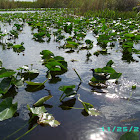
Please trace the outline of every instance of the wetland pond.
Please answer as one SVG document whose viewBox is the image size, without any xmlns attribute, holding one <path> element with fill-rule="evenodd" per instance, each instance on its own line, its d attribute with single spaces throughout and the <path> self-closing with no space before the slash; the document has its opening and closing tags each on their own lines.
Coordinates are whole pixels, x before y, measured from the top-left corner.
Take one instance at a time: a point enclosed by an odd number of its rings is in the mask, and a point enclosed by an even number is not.
<svg viewBox="0 0 140 140">
<path fill-rule="evenodd" d="M 0 93 L 1 97 L 0 102 L 0 139 L 12 139 L 41 140 L 57 140 L 119 140 L 120 136 L 126 132 L 122 128 L 126 126 L 129 130 L 133 125 L 133 129 L 140 127 L 140 41 L 140 22 L 136 19 L 120 19 L 114 20 L 110 19 L 78 17 L 72 13 L 68 13 L 67 9 L 50 9 L 44 12 L 4 13 L 0 13 Z M 104 73 L 110 75 L 109 80 L 100 80 L 93 78 L 93 73 L 89 70 L 94 68 L 96 73 Z M 22 137 L 21 136 L 31 129 L 34 129 L 29 133 Z M 93 85 L 88 85 L 91 79 Z M 40 118 L 40 114 L 45 116 Z M 37 101 L 42 98 L 43 101 Z M 114 126 L 116 127 L 113 133 Z"/>
</svg>

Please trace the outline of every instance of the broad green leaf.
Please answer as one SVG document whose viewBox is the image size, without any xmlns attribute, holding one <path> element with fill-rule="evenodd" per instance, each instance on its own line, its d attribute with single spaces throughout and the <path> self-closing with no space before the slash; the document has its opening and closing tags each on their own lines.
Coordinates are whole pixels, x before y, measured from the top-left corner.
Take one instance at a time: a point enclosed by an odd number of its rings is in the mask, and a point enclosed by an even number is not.
<svg viewBox="0 0 140 140">
<path fill-rule="evenodd" d="M 47 112 L 46 111 L 46 110 L 44 106 L 32 108 L 31 109 L 29 105 L 27 105 L 28 110 L 33 114 L 35 115 L 39 115 L 39 114 Z"/>
<path fill-rule="evenodd" d="M 14 45 L 13 48 L 14 51 L 19 53 L 25 50 L 26 49 L 22 46 L 24 45 Z"/>
<path fill-rule="evenodd" d="M 5 78 L 1 81 L 0 86 L 0 94 L 5 94 L 8 90 L 11 84 L 11 78 Z"/>
<path fill-rule="evenodd" d="M 51 51 L 47 50 L 44 50 L 41 52 L 40 53 L 42 56 L 43 54 L 42 59 L 46 59 L 48 62 L 49 59 L 54 57 L 54 55 Z"/>
<path fill-rule="evenodd" d="M 47 62 L 45 66 L 51 71 L 61 71 L 63 69 L 67 70 L 67 62 L 66 62 L 63 60 L 55 60 L 54 59 L 50 60 L 49 62 Z"/>
<path fill-rule="evenodd" d="M 48 62 L 45 66 L 51 71 L 61 71 L 61 68 L 62 64 L 57 61 L 53 60 L 55 61 Z"/>
<path fill-rule="evenodd" d="M 128 33 L 130 34 L 125 34 L 124 37 L 129 38 L 134 38 L 135 36 L 136 35 L 132 34 Z"/>
<path fill-rule="evenodd" d="M 117 72 L 110 74 L 109 80 L 110 79 L 117 79 L 121 77 L 122 73 L 118 73 Z"/>
<path fill-rule="evenodd" d="M 72 85 L 68 86 L 60 86 L 59 89 L 60 91 L 64 91 L 64 93 L 67 89 L 71 89 L 75 88 L 75 85 Z"/>
<path fill-rule="evenodd" d="M 12 103 L 12 98 L 7 98 L 1 102 L 0 105 L 0 121 L 2 121 L 10 118 L 13 117 L 13 116 L 17 110 L 17 103 L 13 104 Z"/>
<path fill-rule="evenodd" d="M 48 96 L 43 97 L 37 101 L 34 105 L 35 106 L 39 106 L 43 105 L 43 103 L 53 97 L 52 95 L 48 95 Z"/>
<path fill-rule="evenodd" d="M 15 74 L 16 72 L 12 70 L 3 68 L 1 69 L 0 70 L 0 78 L 9 77 Z"/>
<path fill-rule="evenodd" d="M 109 67 L 103 67 L 102 70 L 103 73 L 115 73 L 116 72 L 113 68 Z"/>
<path fill-rule="evenodd" d="M 85 102 L 83 102 L 78 96 L 78 99 L 82 104 L 85 110 L 89 115 L 94 116 L 92 115 L 97 116 L 101 114 L 94 108 L 92 104 Z"/>
<path fill-rule="evenodd" d="M 70 96 L 74 97 L 76 95 L 76 91 L 74 91 L 75 85 L 71 85 L 69 86 L 60 86 L 59 89 L 61 91 L 63 91 L 63 93 L 60 98 L 60 102 L 61 101 L 66 97 L 72 97 Z M 65 95 L 65 96 L 62 95 L 66 94 Z M 63 97 L 63 98 L 62 99 L 62 97 Z"/>
<path fill-rule="evenodd" d="M 140 34 L 139 34 L 135 36 L 135 40 L 140 40 Z"/>
<path fill-rule="evenodd" d="M 41 113 L 43 114 L 39 114 L 38 117 L 39 117 L 38 124 L 43 125 L 50 125 L 52 127 L 56 127 L 60 125 L 60 124 L 61 123 L 56 120 L 55 119 L 51 114 L 47 113 Z"/>
<path fill-rule="evenodd" d="M 106 67 L 111 67 L 114 62 L 111 60 L 107 62 Z"/>
<path fill-rule="evenodd" d="M 15 45 L 12 47 L 17 49 L 22 47 L 22 45 Z"/>
<path fill-rule="evenodd" d="M 54 55 L 51 51 L 47 50 L 43 50 L 40 54 L 44 55 L 43 56 L 42 58 L 46 61 L 44 61 L 45 66 L 50 70 L 48 71 L 55 71 L 53 72 L 57 71 L 60 71 L 67 70 L 67 62 L 65 61 L 63 57 L 59 56 L 54 56 Z"/>
<path fill-rule="evenodd" d="M 68 48 L 77 48 L 77 46 L 72 44 L 68 44 L 68 43 L 63 47 Z"/>
<path fill-rule="evenodd" d="M 0 112 L 5 109 L 10 107 L 12 104 L 12 98 L 10 97 L 5 99 L 0 103 Z"/>
<path fill-rule="evenodd" d="M 94 72 L 98 73 L 102 73 L 103 72 L 102 68 L 98 68 L 94 70 L 96 71 Z"/>
<path fill-rule="evenodd" d="M 34 82 L 29 81 L 25 81 L 28 85 L 35 86 L 40 86 L 44 85 L 44 83 Z"/>
<path fill-rule="evenodd" d="M 138 133 L 137 133 L 133 131 L 129 132 L 128 132 L 124 134 L 120 137 L 120 140 L 139 140 L 139 136 Z"/>
<path fill-rule="evenodd" d="M 76 47 L 79 45 L 78 43 L 70 41 L 67 41 L 67 43 Z"/>
</svg>

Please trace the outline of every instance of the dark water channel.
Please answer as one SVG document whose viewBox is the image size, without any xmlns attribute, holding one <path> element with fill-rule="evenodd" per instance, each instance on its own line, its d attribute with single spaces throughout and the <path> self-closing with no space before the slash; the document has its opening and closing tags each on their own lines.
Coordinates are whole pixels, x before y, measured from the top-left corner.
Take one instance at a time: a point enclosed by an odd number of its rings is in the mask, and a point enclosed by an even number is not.
<svg viewBox="0 0 140 140">
<path fill-rule="evenodd" d="M 16 41 L 17 45 L 24 41 L 25 52 L 20 54 L 14 53 L 12 49 L 6 50 L 0 44 L 0 58 L 3 63 L 3 67 L 15 70 L 20 66 L 33 64 L 33 68 L 40 70 L 39 71 L 39 75 L 36 79 L 32 80 L 38 82 L 43 82 L 46 78 L 46 74 L 47 68 L 42 65 L 40 53 L 43 50 L 48 50 L 52 51 L 56 55 L 63 56 L 68 63 L 68 71 L 64 74 L 59 76 L 59 81 L 55 84 L 47 82 L 44 89 L 36 92 L 30 92 L 26 91 L 26 86 L 20 87 L 18 90 L 18 94 L 14 97 L 14 102 L 18 102 L 18 110 L 19 116 L 0 122 L 0 139 L 4 138 L 20 128 L 25 124 L 28 123 L 29 117 L 27 107 L 26 107 L 28 103 L 31 106 L 40 98 L 49 94 L 48 89 L 54 97 L 46 103 L 53 106 L 52 108 L 47 108 L 48 112 L 52 114 L 61 124 L 61 125 L 56 128 L 38 126 L 32 131 L 21 139 L 26 140 L 57 140 L 55 139 L 64 140 L 118 140 L 123 133 L 124 132 L 109 132 L 107 128 L 108 126 L 112 130 L 114 126 L 119 127 L 128 127 L 128 130 L 131 126 L 136 127 L 140 127 L 140 62 L 134 62 L 128 63 L 122 60 L 122 54 L 114 49 L 109 49 L 110 55 L 101 55 L 97 56 L 93 55 L 88 59 L 86 56 L 88 50 L 83 50 L 69 54 L 64 52 L 67 50 L 57 48 L 65 42 L 58 43 L 53 41 L 53 35 L 50 42 L 50 43 L 45 42 L 41 43 L 34 41 L 31 34 L 31 28 L 26 24 L 23 30 L 19 35 L 19 37 Z M 79 80 L 77 76 L 73 70 L 74 67 L 81 77 L 83 81 L 78 91 L 82 100 L 89 103 L 93 104 L 94 107 L 101 112 L 101 116 L 87 116 L 79 109 L 74 109 L 64 110 L 58 106 L 62 104 L 58 101 L 61 93 L 58 89 L 61 85 L 74 85 L 78 86 Z M 107 89 L 103 91 L 94 90 L 88 85 L 88 81 L 92 78 L 92 74 L 89 70 L 92 68 L 104 67 L 109 60 L 114 60 L 113 68 L 118 72 L 122 72 L 122 75 L 117 85 L 110 83 Z M 92 32 L 89 31 L 85 39 L 90 39 L 94 41 L 94 46 L 90 53 L 93 54 L 99 47 L 95 44 L 97 43 L 96 38 L 93 37 Z M 9 138 L 11 140 L 15 139 L 24 133 L 28 130 L 28 125 L 17 133 Z M 82 107 L 80 102 L 76 98 L 70 101 L 74 103 L 74 107 Z M 8 30 L 11 28 L 8 24 L 2 28 Z M 136 90 L 131 89 L 132 85 L 137 85 Z M 140 49 L 140 44 L 137 44 L 136 48 Z M 78 60 L 73 62 L 72 63 L 71 59 Z M 102 127 L 106 130 L 103 133 Z M 135 54 L 133 57 L 135 58 Z M 139 58 L 135 59 L 139 60 Z"/>
</svg>

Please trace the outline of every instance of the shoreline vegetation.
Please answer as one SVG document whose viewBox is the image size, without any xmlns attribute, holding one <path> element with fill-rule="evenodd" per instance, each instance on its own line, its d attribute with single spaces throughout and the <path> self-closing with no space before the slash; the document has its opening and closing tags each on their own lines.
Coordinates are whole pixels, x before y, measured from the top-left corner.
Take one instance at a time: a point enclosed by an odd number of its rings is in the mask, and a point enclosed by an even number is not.
<svg viewBox="0 0 140 140">
<path fill-rule="evenodd" d="M 140 9 L 140 0 L 68 0 L 70 1 L 64 0 L 37 0 L 33 2 L 26 1 L 22 1 L 6 0 L 0 0 L 0 9 L 1 11 L 9 9 L 26 8 L 62 8 L 73 8 L 77 10 L 78 8 L 78 12 L 82 14 L 83 14 L 88 11 L 104 11 L 105 9 L 109 9 L 109 10 L 125 12 L 132 11 L 138 12 Z"/>
<path fill-rule="evenodd" d="M 69 14 L 69 10 L 74 10 L 74 14 L 77 15 L 88 17 L 95 17 L 116 19 L 120 18 L 124 19 L 131 18 L 136 18 L 140 19 L 140 11 L 139 13 L 140 7 L 140 0 L 69 0 L 71 1 L 63 0 L 37 0 L 33 2 L 24 1 L 4 0 L 0 0 L 0 11 L 47 11 L 48 8 L 54 8 L 55 10 L 58 8 L 68 8 L 68 12 Z"/>
</svg>

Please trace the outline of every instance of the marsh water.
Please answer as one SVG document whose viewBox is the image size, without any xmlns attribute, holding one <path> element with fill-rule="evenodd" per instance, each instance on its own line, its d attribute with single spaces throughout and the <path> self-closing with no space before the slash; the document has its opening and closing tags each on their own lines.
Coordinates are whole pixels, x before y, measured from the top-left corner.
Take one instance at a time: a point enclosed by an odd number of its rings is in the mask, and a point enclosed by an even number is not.
<svg viewBox="0 0 140 140">
<path fill-rule="evenodd" d="M 93 55 L 87 57 L 88 50 L 82 50 L 71 53 L 65 53 L 67 51 L 58 47 L 64 45 L 64 41 L 59 42 L 55 42 L 52 34 L 50 43 L 44 42 L 40 43 L 31 39 L 33 38 L 31 28 L 27 23 L 19 35 L 18 39 L 15 40 L 17 45 L 24 41 L 25 52 L 20 53 L 16 53 L 11 49 L 5 49 L 4 46 L 0 45 L 0 58 L 3 63 L 3 67 L 15 70 L 20 67 L 24 65 L 28 65 L 33 64 L 33 68 L 39 70 L 39 76 L 32 81 L 39 82 L 43 82 L 46 78 L 46 74 L 47 68 L 42 64 L 42 60 L 40 54 L 41 50 L 48 50 L 52 51 L 55 55 L 64 57 L 68 64 L 68 71 L 62 75 L 57 78 L 58 82 L 47 82 L 44 89 L 36 92 L 29 92 L 26 87 L 26 85 L 19 88 L 11 91 L 15 94 L 18 92 L 14 99 L 14 102 L 18 102 L 18 111 L 19 115 L 10 119 L 0 122 L 0 139 L 2 139 L 19 129 L 27 123 L 28 123 L 29 117 L 27 107 L 27 103 L 31 106 L 39 99 L 44 96 L 48 95 L 50 92 L 54 97 L 45 103 L 48 104 L 47 111 L 55 117 L 61 124 L 61 125 L 56 128 L 38 126 L 28 134 L 20 139 L 33 140 L 57 140 L 55 139 L 64 140 L 118 140 L 123 133 L 123 132 L 110 132 L 113 130 L 114 126 L 119 127 L 126 127 L 131 128 L 131 126 L 136 127 L 140 127 L 140 65 L 139 58 L 134 53 L 133 58 L 137 60 L 129 63 L 121 59 L 123 54 L 117 51 L 117 42 L 116 45 L 113 49 L 108 49 L 109 55 L 101 55 L 97 56 Z M 102 113 L 98 116 L 88 116 L 83 110 L 77 109 L 71 109 L 65 110 L 59 106 L 62 104 L 59 102 L 59 98 L 62 92 L 57 89 L 62 85 L 74 85 L 78 86 L 80 82 L 73 68 L 76 69 L 82 80 L 78 93 L 83 101 L 90 103 L 98 110 Z M 92 73 L 89 69 L 94 68 L 104 67 L 109 60 L 114 60 L 113 68 L 118 72 L 122 72 L 122 77 L 118 80 L 118 84 L 114 84 L 108 81 L 108 87 L 105 89 L 94 89 L 88 85 L 88 81 L 92 78 Z M 85 38 L 94 41 L 92 50 L 89 50 L 91 54 L 100 48 L 97 44 L 97 39 L 93 35 L 92 31 L 89 30 Z M 22 130 L 18 132 L 14 135 L 8 138 L 12 140 L 15 139 L 27 131 L 29 126 L 27 124 Z M 82 108 L 81 103 L 75 98 L 69 99 L 68 103 L 77 108 Z M 7 31 L 11 29 L 11 25 L 5 24 L 2 29 Z M 140 44 L 136 44 L 135 47 L 140 50 Z M 136 89 L 132 90 L 132 85 L 136 85 Z M 110 127 L 111 131 L 109 131 L 108 127 Z M 67 33 L 66 36 L 70 36 Z M 105 130 L 103 132 L 103 126 Z"/>
</svg>

